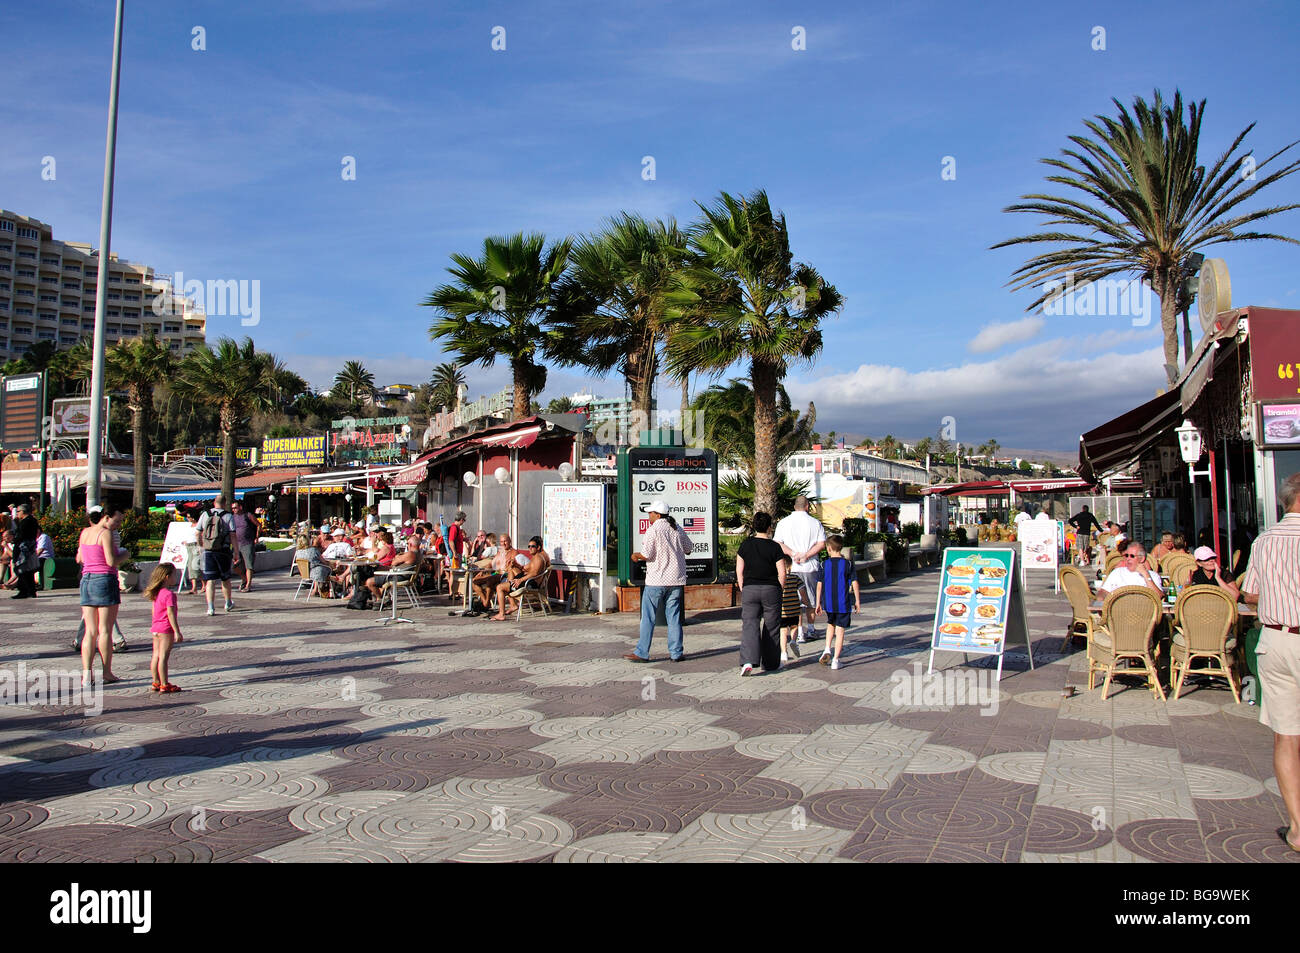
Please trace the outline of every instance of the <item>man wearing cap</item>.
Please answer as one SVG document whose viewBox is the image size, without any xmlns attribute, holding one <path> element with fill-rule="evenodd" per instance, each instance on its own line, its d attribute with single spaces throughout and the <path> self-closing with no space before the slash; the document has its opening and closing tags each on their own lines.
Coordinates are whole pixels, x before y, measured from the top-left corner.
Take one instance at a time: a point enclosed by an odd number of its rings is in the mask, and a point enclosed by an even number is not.
<svg viewBox="0 0 1300 953">
<path fill-rule="evenodd" d="M 1283 518 L 1255 541 L 1241 587 L 1246 603 L 1256 605 L 1262 630 L 1256 652 L 1261 693 L 1260 721 L 1274 731 L 1274 771 L 1290 825 L 1277 831 L 1293 851 L 1300 852 L 1300 473 L 1294 473 L 1283 482 L 1278 496 L 1285 512 Z"/>
<path fill-rule="evenodd" d="M 633 662 L 648 662 L 653 634 L 660 607 L 664 607 L 667 621 L 669 657 L 673 662 L 680 662 L 685 658 L 683 641 L 684 605 L 684 589 L 686 578 L 685 557 L 692 547 L 687 534 L 679 527 L 663 499 L 657 499 L 646 509 L 650 523 L 643 537 L 641 551 L 632 553 L 631 560 L 646 563 L 646 576 L 641 598 L 641 615 L 639 641 L 634 651 L 623 656 Z"/>
<path fill-rule="evenodd" d="M 1201 546 L 1196 549 L 1193 555 L 1198 568 L 1189 576 L 1188 585 L 1214 585 L 1223 589 L 1236 600 L 1240 597 L 1240 589 L 1236 584 L 1225 579 L 1221 573 L 1216 554 L 1209 546 Z"/>
</svg>

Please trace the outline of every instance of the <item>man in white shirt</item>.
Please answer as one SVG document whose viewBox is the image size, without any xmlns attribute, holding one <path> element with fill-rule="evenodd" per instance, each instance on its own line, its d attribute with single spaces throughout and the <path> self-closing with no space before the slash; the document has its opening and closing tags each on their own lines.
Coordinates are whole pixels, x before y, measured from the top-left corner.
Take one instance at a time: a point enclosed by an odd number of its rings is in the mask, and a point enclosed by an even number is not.
<svg viewBox="0 0 1300 953">
<path fill-rule="evenodd" d="M 777 523 L 773 538 L 791 558 L 793 564 L 791 569 L 799 578 L 807 593 L 806 609 L 802 613 L 803 618 L 797 643 L 805 643 L 809 637 L 816 637 L 813 623 L 816 601 L 816 588 L 819 572 L 819 566 L 816 556 L 826 548 L 826 535 L 823 525 L 808 512 L 809 502 L 805 496 L 800 495 L 796 499 L 793 512 Z"/>
<path fill-rule="evenodd" d="M 1040 509 L 1034 518 L 1035 520 L 1044 521 L 1051 521 L 1051 516 L 1047 513 L 1046 509 Z"/>
<path fill-rule="evenodd" d="M 331 535 L 332 543 L 322 552 L 322 559 L 330 560 L 351 559 L 355 554 L 353 548 L 347 541 L 345 532 L 340 528 L 334 530 Z"/>
<path fill-rule="evenodd" d="M 1027 508 L 1022 507 L 1022 509 L 1014 516 L 1014 523 L 1017 529 L 1022 522 L 1030 520 L 1032 518 Z"/>
<path fill-rule="evenodd" d="M 1120 563 L 1106 577 L 1097 592 L 1098 599 L 1104 599 L 1112 592 L 1121 587 L 1146 585 L 1163 597 L 1163 591 L 1158 574 L 1147 565 L 1145 547 L 1139 542 L 1134 541 L 1128 543 L 1124 551 L 1124 556 Z"/>
</svg>

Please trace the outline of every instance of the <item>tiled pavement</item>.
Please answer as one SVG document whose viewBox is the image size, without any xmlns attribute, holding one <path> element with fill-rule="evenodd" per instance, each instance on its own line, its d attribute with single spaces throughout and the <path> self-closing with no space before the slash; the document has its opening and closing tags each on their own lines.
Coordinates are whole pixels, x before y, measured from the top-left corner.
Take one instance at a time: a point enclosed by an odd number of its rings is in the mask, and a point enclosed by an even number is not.
<svg viewBox="0 0 1300 953">
<path fill-rule="evenodd" d="M 869 588 L 841 671 L 818 666 L 819 640 L 788 671 L 745 679 L 738 677 L 736 613 L 698 614 L 687 625 L 688 661 L 669 665 L 658 634 L 655 665 L 635 665 L 620 658 L 634 639 L 635 620 L 626 616 L 525 618 L 523 625 L 448 618 L 446 608 L 405 611 L 417 624 L 384 628 L 379 617 L 320 600 L 292 599 L 293 587 L 277 574 L 228 615 L 205 618 L 199 598 L 181 598 L 186 643 L 173 656 L 173 679 L 187 690 L 162 697 L 148 692 L 147 604 L 138 594 L 126 596 L 121 621 L 133 648 L 114 662 L 123 682 L 106 690 L 104 713 L 90 718 L 79 708 L 0 706 L 0 860 L 277 861 L 309 860 L 604 861 L 1295 861 L 1274 834 L 1283 817 L 1271 766 L 1271 738 L 1252 707 L 1234 704 L 1225 686 L 1199 687 L 1164 705 L 1135 683 L 1105 703 L 1087 689 L 1083 653 L 1056 655 L 1069 614 L 1066 602 L 1038 584 L 1029 599 L 1037 669 L 1027 671 L 1023 651 L 1010 653 L 996 706 L 902 706 L 892 676 L 925 659 L 937 577 L 931 570 Z M 31 602 L 0 598 L 0 669 L 76 670 L 69 643 L 78 615 L 76 592 L 55 592 Z"/>
</svg>

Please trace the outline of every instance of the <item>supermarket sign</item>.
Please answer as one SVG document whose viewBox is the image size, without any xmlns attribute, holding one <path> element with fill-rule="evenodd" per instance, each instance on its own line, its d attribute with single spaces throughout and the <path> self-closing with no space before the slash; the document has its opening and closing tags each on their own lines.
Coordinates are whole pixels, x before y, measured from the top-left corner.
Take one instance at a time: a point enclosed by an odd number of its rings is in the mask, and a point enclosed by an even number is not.
<svg viewBox="0 0 1300 953">
<path fill-rule="evenodd" d="M 326 462 L 327 436 L 322 434 L 303 437 L 275 438 L 267 437 L 263 439 L 260 460 L 261 465 L 265 467 L 303 467 L 324 466 Z"/>
</svg>

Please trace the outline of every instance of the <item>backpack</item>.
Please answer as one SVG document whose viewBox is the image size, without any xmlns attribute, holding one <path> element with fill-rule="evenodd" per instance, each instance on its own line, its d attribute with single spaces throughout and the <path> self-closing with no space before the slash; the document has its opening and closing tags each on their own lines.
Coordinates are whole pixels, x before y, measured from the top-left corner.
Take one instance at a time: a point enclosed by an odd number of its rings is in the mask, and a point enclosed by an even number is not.
<svg viewBox="0 0 1300 953">
<path fill-rule="evenodd" d="M 209 521 L 204 527 L 199 537 L 200 546 L 203 551 L 219 554 L 228 554 L 232 552 L 230 540 L 230 530 L 226 523 L 224 511 L 215 510 L 209 511 Z"/>
</svg>

